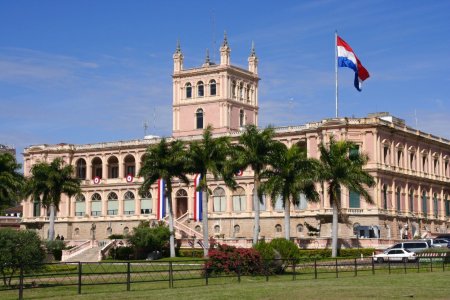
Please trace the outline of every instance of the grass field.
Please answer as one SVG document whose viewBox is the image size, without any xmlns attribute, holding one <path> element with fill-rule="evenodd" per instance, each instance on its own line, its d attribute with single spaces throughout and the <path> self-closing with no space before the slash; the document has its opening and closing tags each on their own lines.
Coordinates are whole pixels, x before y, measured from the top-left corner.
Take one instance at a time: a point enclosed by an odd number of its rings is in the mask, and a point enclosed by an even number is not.
<svg viewBox="0 0 450 300">
<path fill-rule="evenodd" d="M 322 279 L 301 279 L 293 281 L 291 276 L 285 276 L 271 277 L 267 283 L 264 277 L 242 277 L 240 284 L 237 278 L 223 278 L 211 279 L 207 287 L 202 280 L 193 280 L 177 282 L 175 288 L 169 289 L 166 282 L 150 283 L 136 283 L 131 285 L 131 291 L 126 291 L 126 287 L 122 284 L 115 284 L 92 286 L 83 286 L 82 294 L 78 295 L 76 286 L 31 289 L 24 290 L 24 299 L 104 299 L 108 298 L 133 299 L 259 299 L 395 299 L 413 298 L 418 299 L 450 299 L 450 272 L 423 272 L 406 274 L 396 273 L 392 274 L 380 273 L 373 275 L 369 274 L 356 277 L 348 275 L 344 277 L 336 278 L 330 277 Z M 0 291 L 0 300 L 17 299 L 18 291 Z"/>
</svg>

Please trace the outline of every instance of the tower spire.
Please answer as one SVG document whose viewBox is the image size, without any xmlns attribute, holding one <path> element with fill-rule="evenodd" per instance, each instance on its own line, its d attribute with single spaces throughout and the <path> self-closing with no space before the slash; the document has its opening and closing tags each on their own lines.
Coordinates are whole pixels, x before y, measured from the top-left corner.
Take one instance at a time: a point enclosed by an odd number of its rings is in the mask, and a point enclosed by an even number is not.
<svg viewBox="0 0 450 300">
<path fill-rule="evenodd" d="M 229 46 L 227 36 L 226 31 L 224 31 L 224 37 L 222 45 L 220 49 L 220 65 L 230 65 L 230 54 L 231 50 Z"/>
<path fill-rule="evenodd" d="M 209 53 L 209 49 L 207 47 L 206 52 L 206 54 L 205 61 L 203 65 L 203 67 L 210 66 L 211 64 Z"/>
<path fill-rule="evenodd" d="M 257 59 L 254 42 L 253 40 L 252 43 L 250 55 L 248 59 L 248 70 L 253 73 L 256 74 L 258 73 L 258 57 Z"/>
<path fill-rule="evenodd" d="M 174 73 L 179 72 L 182 70 L 183 70 L 183 57 L 184 59 L 181 49 L 180 42 L 181 41 L 177 40 L 177 44 L 175 52 L 173 55 L 174 69 Z"/>
</svg>

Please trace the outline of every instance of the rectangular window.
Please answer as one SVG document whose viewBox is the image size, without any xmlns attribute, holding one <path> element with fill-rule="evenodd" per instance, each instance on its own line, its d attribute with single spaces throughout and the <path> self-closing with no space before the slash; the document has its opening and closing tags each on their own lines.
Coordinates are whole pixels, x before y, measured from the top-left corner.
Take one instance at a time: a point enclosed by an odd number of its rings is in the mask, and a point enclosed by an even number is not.
<svg viewBox="0 0 450 300">
<path fill-rule="evenodd" d="M 410 212 L 414 212 L 414 194 L 411 190 L 409 196 L 409 208 Z"/>
<path fill-rule="evenodd" d="M 113 166 L 112 165 L 111 170 L 110 178 L 118 178 L 119 169 L 118 166 Z"/>
<path fill-rule="evenodd" d="M 349 154 L 350 159 L 353 159 L 358 157 L 359 153 L 359 145 L 355 145 L 350 149 Z"/>
<path fill-rule="evenodd" d="M 295 209 L 298 210 L 305 210 L 307 207 L 307 200 L 305 195 L 304 194 L 300 194 L 298 201 L 295 205 Z"/>
<path fill-rule="evenodd" d="M 245 211 L 246 209 L 246 201 L 245 196 L 233 196 L 233 207 L 234 211 Z"/>
<path fill-rule="evenodd" d="M 446 216 L 449 217 L 450 215 L 450 201 L 448 200 L 445 201 Z"/>
<path fill-rule="evenodd" d="M 350 190 L 349 195 L 349 207 L 352 208 L 360 208 L 360 194 L 357 192 Z"/>
<path fill-rule="evenodd" d="M 100 201 L 92 201 L 91 204 L 91 215 L 94 216 L 100 216 L 101 214 L 101 206 L 102 202 Z"/>
<path fill-rule="evenodd" d="M 414 153 L 410 153 L 410 166 L 411 170 L 415 170 L 416 169 L 415 162 L 415 157 Z"/>
<path fill-rule="evenodd" d="M 135 176 L 135 166 L 133 165 L 129 165 L 128 167 L 127 165 L 126 172 L 128 172 L 124 175 L 126 176 L 130 175 Z"/>
<path fill-rule="evenodd" d="M 398 167 L 402 167 L 403 166 L 402 161 L 403 156 L 403 152 L 402 150 L 398 150 L 397 153 L 397 165 Z"/>
<path fill-rule="evenodd" d="M 433 206 L 434 216 L 437 217 L 438 215 L 438 200 L 436 196 L 435 196 L 433 200 Z"/>
<path fill-rule="evenodd" d="M 383 147 L 383 155 L 384 163 L 387 164 L 389 163 L 389 150 L 388 146 L 384 146 L 386 147 Z"/>
<path fill-rule="evenodd" d="M 426 194 L 423 194 L 422 197 L 422 211 L 425 216 L 428 212 L 427 203 L 427 198 Z"/>
<path fill-rule="evenodd" d="M 282 211 L 283 209 L 283 200 L 281 196 L 278 196 L 275 203 L 274 209 L 277 211 Z"/>
<path fill-rule="evenodd" d="M 141 214 L 148 214 L 152 213 L 152 199 L 142 199 L 141 202 Z"/>
<path fill-rule="evenodd" d="M 214 208 L 213 206 L 214 212 L 225 212 L 226 208 L 226 200 L 225 196 L 214 196 Z"/>
<path fill-rule="evenodd" d="M 39 201 L 34 201 L 33 204 L 33 216 L 35 217 L 39 217 L 40 215 L 40 205 Z"/>
<path fill-rule="evenodd" d="M 85 202 L 77 201 L 75 203 L 75 215 L 78 216 L 84 216 L 85 214 Z"/>
<path fill-rule="evenodd" d="M 426 156 L 423 156 L 422 159 L 422 171 L 425 173 L 427 173 L 428 169 L 427 171 L 427 160 Z"/>
<path fill-rule="evenodd" d="M 398 189 L 396 195 L 396 207 L 397 211 L 400 211 L 401 209 L 401 191 L 402 190 Z"/>
<path fill-rule="evenodd" d="M 124 214 L 127 215 L 134 215 L 135 211 L 135 200 L 133 199 L 129 199 L 131 200 L 125 200 L 124 203 Z"/>
</svg>

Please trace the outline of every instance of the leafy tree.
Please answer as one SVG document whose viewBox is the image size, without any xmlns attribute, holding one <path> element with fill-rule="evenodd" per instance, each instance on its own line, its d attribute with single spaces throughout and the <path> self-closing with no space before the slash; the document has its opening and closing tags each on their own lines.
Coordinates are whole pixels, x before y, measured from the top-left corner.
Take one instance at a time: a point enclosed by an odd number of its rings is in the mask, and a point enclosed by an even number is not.
<svg viewBox="0 0 450 300">
<path fill-rule="evenodd" d="M 0 153 L 0 206 L 7 206 L 14 205 L 18 201 L 20 197 L 20 193 L 23 187 L 24 181 L 23 175 L 19 172 L 21 165 L 17 163 L 13 155 L 9 153 Z"/>
<path fill-rule="evenodd" d="M 254 125 L 248 125 L 243 133 L 239 138 L 239 145 L 236 146 L 239 153 L 236 160 L 236 168 L 244 169 L 250 166 L 252 169 L 254 176 L 254 197 L 253 202 L 255 214 L 254 223 L 253 245 L 255 245 L 259 239 L 260 225 L 260 203 L 262 203 L 262 194 L 260 188 L 261 176 L 266 167 L 271 164 L 276 154 L 280 147 L 280 143 L 273 139 L 275 133 L 273 127 L 268 127 L 261 131 Z"/>
<path fill-rule="evenodd" d="M 284 217 L 285 229 L 285 239 L 290 241 L 290 204 L 298 205 L 301 193 L 305 195 L 307 200 L 317 202 L 319 199 L 319 195 L 316 190 L 315 185 L 315 181 L 318 177 L 318 169 L 319 163 L 317 160 L 308 158 L 305 149 L 295 145 L 288 149 L 285 145 L 280 143 L 276 156 L 273 161 L 271 169 L 263 172 L 263 177 L 269 178 L 262 185 L 263 190 L 269 193 L 273 202 L 275 202 L 278 196 L 282 196 L 285 213 Z"/>
<path fill-rule="evenodd" d="M 0 269 L 3 279 L 3 284 L 7 286 L 11 285 L 11 280 L 14 275 L 22 267 L 24 271 L 27 271 L 39 269 L 45 257 L 45 252 L 42 246 L 41 241 L 37 234 L 33 231 L 22 230 L 18 231 L 10 229 L 0 229 Z"/>
<path fill-rule="evenodd" d="M 227 163 L 231 156 L 231 144 L 228 137 L 213 138 L 212 133 L 212 126 L 209 124 L 203 133 L 203 140 L 191 142 L 188 154 L 189 160 L 189 167 L 190 173 L 197 174 L 201 174 L 201 180 L 198 188 L 202 193 L 202 205 L 203 209 L 202 218 L 203 231 L 204 255 L 208 256 L 209 245 L 208 222 L 208 197 L 211 192 L 208 187 L 207 172 L 213 175 L 216 180 L 221 176 L 226 185 L 234 188 L 236 184 L 232 177 L 231 169 Z"/>
<path fill-rule="evenodd" d="M 59 205 L 61 201 L 61 195 L 66 194 L 69 198 L 80 193 L 81 191 L 80 184 L 80 180 L 74 176 L 74 167 L 71 165 L 65 165 L 63 160 L 60 158 L 56 158 L 51 163 L 43 162 L 35 164 L 31 170 L 31 177 L 26 181 L 25 194 L 28 198 L 30 195 L 32 201 L 40 202 L 46 208 L 50 210 L 49 229 L 48 240 L 54 240 L 54 234 L 55 210 L 59 210 Z"/>
<path fill-rule="evenodd" d="M 336 257 L 338 248 L 338 216 L 341 206 L 341 185 L 360 194 L 368 203 L 373 203 L 372 197 L 365 188 L 374 186 L 375 182 L 373 178 L 367 171 L 363 170 L 364 165 L 368 162 L 368 156 L 359 152 L 355 144 L 347 140 L 337 141 L 332 136 L 328 146 L 322 143 L 319 147 L 321 164 L 320 177 L 321 181 L 327 183 L 327 191 L 333 211 L 332 224 L 332 257 Z"/>
<path fill-rule="evenodd" d="M 128 239 L 131 244 L 138 250 L 146 255 L 154 251 L 159 251 L 163 252 L 166 248 L 171 235 L 170 229 L 161 222 L 155 227 L 149 227 L 149 222 L 141 222 L 138 227 L 134 228 L 132 233 Z"/>
<path fill-rule="evenodd" d="M 186 168 L 186 151 L 184 148 L 184 143 L 178 140 L 168 143 L 164 138 L 157 145 L 151 146 L 147 150 L 143 164 L 141 169 L 139 175 L 144 177 L 144 181 L 141 187 L 141 192 L 148 191 L 151 185 L 155 183 L 159 179 L 163 179 L 166 183 L 166 193 L 168 200 L 169 219 L 170 241 L 170 256 L 175 257 L 174 217 L 173 213 L 172 192 L 172 181 L 174 178 L 178 178 L 187 185 L 189 181 L 185 174 L 187 173 Z"/>
</svg>

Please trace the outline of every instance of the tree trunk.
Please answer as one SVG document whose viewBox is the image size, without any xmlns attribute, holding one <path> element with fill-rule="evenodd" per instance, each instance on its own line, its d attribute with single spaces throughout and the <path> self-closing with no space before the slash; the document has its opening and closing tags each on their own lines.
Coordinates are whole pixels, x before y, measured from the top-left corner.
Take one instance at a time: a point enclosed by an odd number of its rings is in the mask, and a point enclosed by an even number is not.
<svg viewBox="0 0 450 300">
<path fill-rule="evenodd" d="M 288 198 L 287 202 L 285 199 L 285 214 L 284 218 L 285 226 L 285 238 L 286 240 L 290 240 L 290 202 Z"/>
<path fill-rule="evenodd" d="M 260 225 L 260 201 L 258 196 L 259 180 L 255 173 L 254 180 L 254 191 L 253 195 L 254 211 L 254 227 L 253 242 L 253 246 L 254 244 L 255 246 L 259 239 Z"/>
<path fill-rule="evenodd" d="M 168 194 L 168 198 L 169 218 L 169 225 L 170 237 L 169 241 L 170 247 L 170 256 L 171 258 L 176 257 L 175 250 L 175 242 L 174 223 L 174 219 L 172 203 L 172 191 L 168 191 L 167 194 Z"/>
<path fill-rule="evenodd" d="M 50 210 L 49 223 L 48 240 L 53 241 L 55 237 L 55 232 L 54 228 L 55 224 L 55 208 L 54 204 L 50 204 L 49 208 Z"/>
<path fill-rule="evenodd" d="M 332 257 L 336 257 L 337 256 L 338 244 L 338 208 L 336 202 L 337 201 L 333 201 L 333 207 L 332 226 Z"/>
<path fill-rule="evenodd" d="M 209 249 L 209 243 L 208 222 L 208 192 L 204 190 L 202 190 L 202 215 L 203 235 L 204 256 L 204 257 L 208 257 Z M 203 179 L 203 174 L 202 177 Z"/>
</svg>

